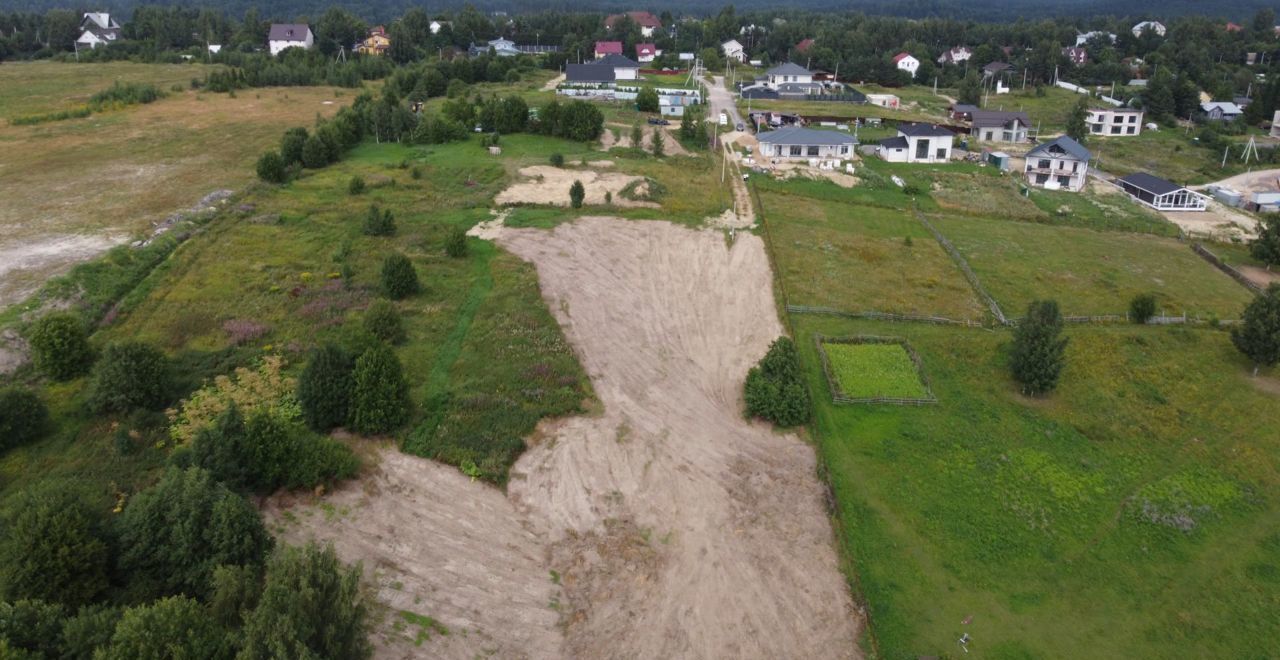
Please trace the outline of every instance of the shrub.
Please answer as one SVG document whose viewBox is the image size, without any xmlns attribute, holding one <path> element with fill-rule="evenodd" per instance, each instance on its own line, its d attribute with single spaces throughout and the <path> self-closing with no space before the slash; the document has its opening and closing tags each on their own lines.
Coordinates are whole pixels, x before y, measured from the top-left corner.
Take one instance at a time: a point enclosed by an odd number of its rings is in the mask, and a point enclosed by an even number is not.
<svg viewBox="0 0 1280 660">
<path fill-rule="evenodd" d="M 576 209 L 582 207 L 585 196 L 585 189 L 580 180 L 575 180 L 570 189 L 570 195 L 571 207 Z"/>
<path fill-rule="evenodd" d="M 453 227 L 446 238 L 445 249 L 447 255 L 454 258 L 461 258 L 466 256 L 468 251 L 466 231 L 459 227 Z"/>
<path fill-rule="evenodd" d="M 49 484 L 22 491 L 10 500 L 4 514 L 4 535 L 0 539 L 0 592 L 5 600 L 38 599 L 74 607 L 90 602 L 107 588 L 110 556 L 100 520 L 81 499 L 60 485 Z"/>
<path fill-rule="evenodd" d="M 301 155 L 301 162 L 303 166 L 309 169 L 317 169 L 325 167 L 329 162 L 329 153 L 328 148 L 322 139 L 317 135 L 312 135 L 305 140 Z"/>
<path fill-rule="evenodd" d="M 122 412 L 138 408 L 157 408 L 165 403 L 169 390 L 169 376 L 165 356 L 157 349 L 147 344 L 138 342 L 110 344 L 104 351 L 101 359 L 93 368 L 87 398 L 90 409 L 96 412 Z"/>
<path fill-rule="evenodd" d="M 66 619 L 62 625 L 61 636 L 61 657 L 78 660 L 91 660 L 95 651 L 108 645 L 122 613 L 120 608 L 102 605 L 91 605 L 80 609 L 75 615 Z"/>
<path fill-rule="evenodd" d="M 399 300 L 420 292 L 420 285 L 415 268 L 405 255 L 398 253 L 393 253 L 384 260 L 381 272 L 381 282 L 383 293 L 392 300 Z"/>
<path fill-rule="evenodd" d="M 655 126 L 651 133 L 651 149 L 654 156 L 661 157 L 665 154 L 665 132 L 659 127 Z"/>
<path fill-rule="evenodd" d="M 152 603 L 131 608 L 125 611 L 111 637 L 110 645 L 95 654 L 95 660 L 131 660 L 145 658 L 230 658 L 230 638 L 199 602 L 183 595 L 161 599 Z"/>
<path fill-rule="evenodd" d="M 92 361 L 92 354 L 85 325 L 71 313 L 52 313 L 37 320 L 26 335 L 33 350 L 36 366 L 48 376 L 57 380 L 65 380 L 81 375 L 86 372 Z"/>
<path fill-rule="evenodd" d="M 355 361 L 344 349 L 332 344 L 326 344 L 315 351 L 298 381 L 297 397 L 301 405 L 303 417 L 309 427 L 324 432 L 348 422 L 353 381 L 352 377 Z"/>
<path fill-rule="evenodd" d="M 563 154 L 557 152 L 550 155 L 550 162 L 552 166 L 559 167 L 563 167 L 565 160 Z"/>
<path fill-rule="evenodd" d="M 404 378 L 400 362 L 390 348 L 383 344 L 365 351 L 356 362 L 353 378 L 354 382 L 351 412 L 351 426 L 357 432 L 368 435 L 386 433 L 396 429 L 407 421 L 409 410 L 408 385 Z"/>
<path fill-rule="evenodd" d="M 0 602 L 0 657 L 15 660 L 64 657 L 60 652 L 65 610 L 62 606 L 38 600 L 23 599 L 12 602 Z M 3 651 L 27 651 L 10 655 Z"/>
<path fill-rule="evenodd" d="M 304 146 L 308 138 L 308 133 L 306 129 L 301 127 L 296 127 L 286 131 L 283 136 L 280 151 L 280 155 L 286 166 L 302 162 Z"/>
<path fill-rule="evenodd" d="M 1156 311 L 1157 303 L 1154 295 L 1150 294 L 1140 294 L 1131 299 L 1129 312 L 1132 322 L 1139 324 L 1144 324 L 1154 316 Z"/>
<path fill-rule="evenodd" d="M 400 314 L 393 303 L 385 300 L 377 300 L 371 304 L 365 313 L 363 324 L 366 331 L 383 341 L 392 344 L 397 344 L 403 342 L 405 338 L 405 332 Z"/>
<path fill-rule="evenodd" d="M 278 152 L 274 151 L 268 151 L 261 156 L 258 161 L 256 167 L 257 174 L 260 179 L 269 183 L 283 183 L 286 179 L 286 166 L 284 161 Z"/>
<path fill-rule="evenodd" d="M 921 195 L 923 191 L 920 187 L 914 184 L 907 184 L 902 188 L 903 194 L 914 197 Z"/>
<path fill-rule="evenodd" d="M 1014 342 L 1010 365 L 1014 379 L 1023 385 L 1024 394 L 1041 395 L 1055 389 L 1064 365 L 1064 355 L 1067 339 L 1060 337 L 1063 326 L 1063 320 L 1056 301 L 1034 301 L 1029 306 L 1026 318 L 1021 321 L 1014 332 Z"/>
<path fill-rule="evenodd" d="M 1280 362 L 1280 284 L 1272 283 L 1265 292 L 1254 299 L 1245 309 L 1241 326 L 1232 329 L 1231 340 L 1238 350 L 1254 362 L 1254 376 L 1260 366 L 1272 366 Z"/>
<path fill-rule="evenodd" d="M 348 193 L 351 195 L 359 195 L 365 192 L 366 186 L 364 179 L 357 175 L 349 179 L 348 188 Z"/>
<path fill-rule="evenodd" d="M 414 165 L 410 171 L 412 179 L 417 180 L 421 179 L 423 174 L 422 166 Z"/>
<path fill-rule="evenodd" d="M 654 113 L 659 111 L 659 98 L 656 90 L 650 87 L 646 87 L 641 89 L 636 98 L 636 107 L 638 111 Z"/>
<path fill-rule="evenodd" d="M 27 388 L 11 387 L 0 391 L 0 450 L 6 450 L 29 443 L 39 438 L 47 429 L 49 418 L 46 406 L 34 392 Z"/>
<path fill-rule="evenodd" d="M 1257 237 L 1250 242 L 1250 252 L 1253 257 L 1266 264 L 1280 267 L 1280 214 L 1266 214 L 1259 222 Z"/>
<path fill-rule="evenodd" d="M 236 409 L 231 407 L 215 424 L 200 431 L 187 452 L 178 452 L 173 455 L 172 464 L 181 468 L 195 466 L 209 471 L 213 478 L 226 484 L 229 488 L 269 493 L 279 488 L 309 488 L 326 481 L 347 478 L 354 475 L 358 468 L 358 462 L 349 448 L 333 439 L 314 435 L 299 425 L 261 411 L 245 422 Z"/>
<path fill-rule="evenodd" d="M 771 421 L 779 426 L 786 427 L 803 424 L 809 420 L 809 399 L 801 375 L 798 354 L 792 340 L 787 337 L 780 337 L 772 343 L 768 351 L 758 365 L 749 370 L 744 387 L 744 394 L 748 415 Z"/>
<path fill-rule="evenodd" d="M 381 210 L 375 205 L 371 205 L 365 217 L 362 230 L 365 235 L 376 236 L 393 236 L 396 231 L 396 227 L 393 215 L 390 210 Z"/>
<path fill-rule="evenodd" d="M 235 407 L 242 414 L 251 415 L 261 410 L 287 420 L 299 419 L 302 412 L 295 394 L 298 388 L 296 380 L 284 375 L 285 363 L 281 356 L 264 356 L 255 368 L 238 367 L 231 375 L 220 375 L 193 393 L 175 409 L 166 410 L 170 424 L 170 437 L 179 444 L 188 443 L 202 429 L 213 425 L 228 409 Z"/>
<path fill-rule="evenodd" d="M 208 471 L 194 467 L 183 470 L 172 467 L 166 469 L 159 482 L 133 496 L 119 518 L 119 568 L 131 575 L 130 588 L 135 598 L 143 599 L 181 593 L 199 596 L 210 592 L 212 571 L 219 565 L 236 564 L 240 565 L 259 564 L 273 544 L 254 506 L 215 479 Z"/>
</svg>

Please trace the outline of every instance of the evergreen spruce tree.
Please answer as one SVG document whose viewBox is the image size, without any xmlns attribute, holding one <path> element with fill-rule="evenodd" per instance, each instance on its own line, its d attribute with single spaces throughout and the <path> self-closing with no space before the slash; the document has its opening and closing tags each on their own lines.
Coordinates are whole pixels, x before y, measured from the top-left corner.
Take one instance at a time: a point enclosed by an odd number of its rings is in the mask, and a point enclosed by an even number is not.
<svg viewBox="0 0 1280 660">
<path fill-rule="evenodd" d="M 387 433 L 400 427 L 407 421 L 409 412 L 408 384 L 405 380 L 400 362 L 390 347 L 380 344 L 365 351 L 356 362 L 354 373 L 354 384 L 351 414 L 351 426 L 357 432 L 368 435 Z"/>
<path fill-rule="evenodd" d="M 1014 331 L 1014 344 L 1010 364 L 1013 376 L 1023 387 L 1023 391 L 1031 395 L 1041 395 L 1052 391 L 1056 386 L 1064 365 L 1064 353 L 1067 339 L 1062 337 L 1063 320 L 1056 300 L 1031 302 L 1026 316 Z"/>
<path fill-rule="evenodd" d="M 1255 366 L 1253 372 L 1256 377 L 1259 367 L 1280 364 L 1280 284 L 1272 283 L 1265 292 L 1253 300 L 1244 311 L 1241 327 L 1233 328 L 1231 336 L 1233 343 L 1239 351 L 1253 361 Z"/>
<path fill-rule="evenodd" d="M 407 257 L 399 253 L 393 253 L 384 260 L 381 275 L 382 290 L 387 297 L 393 300 L 399 300 L 414 295 L 420 291 L 420 285 L 416 271 L 414 267 Z"/>
<path fill-rule="evenodd" d="M 355 361 L 345 350 L 334 344 L 327 344 L 314 351 L 298 382 L 298 399 L 307 425 L 316 431 L 325 432 L 333 428 L 347 424 L 349 419 Z"/>
</svg>

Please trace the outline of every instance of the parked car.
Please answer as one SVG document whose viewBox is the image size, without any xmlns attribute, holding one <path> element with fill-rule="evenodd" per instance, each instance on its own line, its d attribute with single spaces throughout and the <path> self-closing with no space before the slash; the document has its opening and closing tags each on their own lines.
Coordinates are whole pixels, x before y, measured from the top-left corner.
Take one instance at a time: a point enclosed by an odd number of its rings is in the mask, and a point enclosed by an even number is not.
<svg viewBox="0 0 1280 660">
<path fill-rule="evenodd" d="M 727 113 L 721 112 L 719 115 L 719 125 L 724 126 L 728 125 L 728 118 Z"/>
<path fill-rule="evenodd" d="M 661 118 L 649 118 L 647 122 L 651 125 L 669 125 L 671 121 Z"/>
</svg>

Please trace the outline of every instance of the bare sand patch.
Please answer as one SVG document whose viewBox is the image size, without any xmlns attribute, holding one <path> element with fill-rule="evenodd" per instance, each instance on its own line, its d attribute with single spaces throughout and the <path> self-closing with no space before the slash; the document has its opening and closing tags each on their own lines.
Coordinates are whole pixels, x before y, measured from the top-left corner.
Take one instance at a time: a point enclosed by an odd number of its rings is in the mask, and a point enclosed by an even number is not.
<svg viewBox="0 0 1280 660">
<path fill-rule="evenodd" d="M 600 172 L 593 169 L 560 168 L 547 165 L 522 167 L 518 172 L 528 179 L 514 184 L 498 194 L 495 200 L 498 205 L 527 204 L 536 204 L 566 206 L 570 205 L 569 191 L 574 181 L 581 181 L 585 189 L 584 203 L 590 205 L 601 205 L 606 203 L 606 194 L 612 195 L 612 205 L 623 207 L 658 208 L 657 203 L 624 198 L 620 193 L 634 182 L 644 186 L 644 178 L 640 176 L 609 172 Z"/>
<path fill-rule="evenodd" d="M 1280 283 L 1280 272 L 1274 271 L 1270 271 L 1264 268 L 1250 265 L 1234 265 L 1233 267 L 1240 272 L 1251 281 L 1265 288 L 1272 283 Z"/>
<path fill-rule="evenodd" d="M 1189 236 L 1210 238 L 1221 241 L 1230 241 L 1234 239 L 1248 239 L 1256 235 L 1257 221 L 1249 215 L 1239 210 L 1211 201 L 1205 211 L 1197 212 L 1161 212 L 1164 217 L 1178 226 Z"/>
</svg>

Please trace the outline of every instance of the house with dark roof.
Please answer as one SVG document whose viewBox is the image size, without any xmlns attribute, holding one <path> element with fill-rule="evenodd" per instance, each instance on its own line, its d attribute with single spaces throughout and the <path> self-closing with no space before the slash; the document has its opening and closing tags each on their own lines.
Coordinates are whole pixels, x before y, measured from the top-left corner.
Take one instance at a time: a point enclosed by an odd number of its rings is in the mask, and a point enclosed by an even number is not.
<svg viewBox="0 0 1280 660">
<path fill-rule="evenodd" d="M 566 64 L 565 77 L 565 85 L 588 85 L 592 86 L 604 84 L 612 84 L 616 81 L 614 68 L 593 63 L 583 64 L 571 64 Z"/>
<path fill-rule="evenodd" d="M 1006 62 L 998 61 L 993 61 L 983 67 L 982 71 L 983 77 L 994 77 L 1006 74 L 1013 71 L 1013 66 Z"/>
<path fill-rule="evenodd" d="M 979 140 L 988 142 L 1021 143 L 1030 142 L 1030 123 L 1028 115 L 1024 112 L 1006 111 L 976 110 L 971 113 L 972 135 Z"/>
<path fill-rule="evenodd" d="M 949 161 L 953 145 L 954 134 L 944 127 L 926 123 L 900 122 L 897 127 L 898 136 L 880 141 L 876 149 L 877 156 L 889 162 L 916 163 L 944 163 Z"/>
<path fill-rule="evenodd" d="M 844 132 L 821 130 L 792 126 L 758 134 L 758 151 L 761 158 L 773 160 L 844 159 L 851 156 L 857 143 L 857 139 Z"/>
<path fill-rule="evenodd" d="M 629 18 L 639 26 L 642 36 L 647 37 L 652 37 L 655 31 L 662 28 L 662 24 L 659 18 L 647 11 L 631 11 L 624 14 L 614 14 L 607 17 L 604 21 L 604 25 L 606 29 L 612 29 L 624 16 Z"/>
<path fill-rule="evenodd" d="M 949 106 L 949 117 L 955 120 L 968 121 L 972 121 L 972 113 L 980 109 L 976 105 L 956 103 Z"/>
<path fill-rule="evenodd" d="M 1091 154 L 1084 146 L 1069 136 L 1062 136 L 1050 141 L 1037 145 L 1028 152 L 1025 159 L 1025 172 L 1028 184 L 1052 190 L 1065 190 L 1075 192 L 1083 189 L 1087 181 L 1087 172 Z"/>
<path fill-rule="evenodd" d="M 612 54 L 622 55 L 623 49 L 623 45 L 621 41 L 596 41 L 594 48 L 595 58 L 599 59 Z"/>
<path fill-rule="evenodd" d="M 1137 201 L 1161 211 L 1204 211 L 1207 207 L 1208 197 L 1168 181 L 1144 172 L 1137 172 L 1118 179 L 1117 184 Z"/>
<path fill-rule="evenodd" d="M 608 66 L 614 70 L 614 75 L 616 80 L 635 80 L 639 78 L 639 71 L 640 67 L 639 63 L 619 54 L 610 54 L 596 60 L 592 65 Z"/>
<path fill-rule="evenodd" d="M 794 63 L 789 62 L 773 67 L 765 72 L 765 84 L 774 89 L 784 83 L 813 83 L 813 74 L 804 67 Z"/>
<path fill-rule="evenodd" d="M 272 24 L 269 31 L 268 42 L 269 51 L 271 55 L 276 55 L 289 48 L 296 48 L 311 49 L 314 44 L 314 35 L 307 24 Z"/>
<path fill-rule="evenodd" d="M 108 13 L 96 12 L 90 12 L 83 15 L 80 25 L 81 34 L 75 41 L 76 48 L 87 48 L 91 49 L 114 42 L 122 37 L 122 31 L 120 25 Z"/>
</svg>

